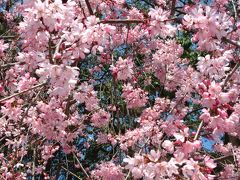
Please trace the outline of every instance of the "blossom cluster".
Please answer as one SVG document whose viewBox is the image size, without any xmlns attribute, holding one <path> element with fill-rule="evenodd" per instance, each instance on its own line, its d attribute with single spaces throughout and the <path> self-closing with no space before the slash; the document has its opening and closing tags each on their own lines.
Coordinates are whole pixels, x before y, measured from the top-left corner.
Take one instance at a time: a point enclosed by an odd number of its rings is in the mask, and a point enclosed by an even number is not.
<svg viewBox="0 0 240 180">
<path fill-rule="evenodd" d="M 238 179 L 240 164 L 240 103 L 239 94 L 240 84 L 239 39 L 240 33 L 239 2 L 224 0 L 210 1 L 206 3 L 202 1 L 167 1 L 163 0 L 138 2 L 110 0 L 24 0 L 22 4 L 16 4 L 11 9 L 4 1 L 0 15 L 0 27 L 7 26 L 0 30 L 0 176 L 5 179 L 54 179 L 63 174 L 68 178 L 75 176 L 79 179 L 101 179 L 105 180 L 140 179 Z M 206 151 L 204 138 L 214 144 Z"/>
</svg>

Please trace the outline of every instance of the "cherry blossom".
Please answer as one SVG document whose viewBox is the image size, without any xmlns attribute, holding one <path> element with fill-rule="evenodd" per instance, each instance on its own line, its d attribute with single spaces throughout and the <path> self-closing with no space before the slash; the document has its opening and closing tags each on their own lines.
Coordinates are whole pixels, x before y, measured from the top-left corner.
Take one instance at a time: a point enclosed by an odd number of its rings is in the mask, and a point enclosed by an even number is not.
<svg viewBox="0 0 240 180">
<path fill-rule="evenodd" d="M 50 0 L 23 0 L 23 2 L 8 3 L 7 1 L 0 1 L 0 111 L 0 176 L 4 179 L 58 179 L 65 178 L 113 180 L 111 179 L 203 179 L 239 179 L 240 157 L 239 141 L 240 137 L 240 111 L 239 96 L 240 82 L 239 39 L 240 31 L 239 10 L 240 2 L 224 0 L 208 1 L 168 1 L 162 0 L 137 2 L 120 0 Z"/>
<path fill-rule="evenodd" d="M 131 59 L 122 59 L 121 56 L 117 62 L 116 61 L 116 66 L 112 66 L 111 69 L 114 76 L 119 80 L 127 80 L 127 79 L 132 77 L 133 71 L 133 63 Z"/>
<path fill-rule="evenodd" d="M 7 49 L 9 45 L 4 43 L 4 41 L 0 40 L 0 57 L 1 57 L 4 55 L 4 51 Z"/>
<path fill-rule="evenodd" d="M 123 87 L 123 92 L 122 96 L 125 100 L 127 104 L 127 107 L 131 109 L 131 108 L 135 108 L 142 107 L 146 104 L 148 99 L 146 95 L 147 95 L 147 93 L 143 91 L 143 90 L 139 88 L 135 89 L 129 84 L 128 84 Z"/>
</svg>

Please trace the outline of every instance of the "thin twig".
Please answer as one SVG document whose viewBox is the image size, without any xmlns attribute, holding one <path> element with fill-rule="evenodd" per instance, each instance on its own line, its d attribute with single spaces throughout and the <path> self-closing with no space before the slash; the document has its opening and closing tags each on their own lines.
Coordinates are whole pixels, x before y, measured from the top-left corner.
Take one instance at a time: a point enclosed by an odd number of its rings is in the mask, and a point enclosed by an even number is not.
<svg viewBox="0 0 240 180">
<path fill-rule="evenodd" d="M 223 82 L 222 87 L 224 89 L 226 85 L 231 78 L 232 76 L 240 66 L 240 61 L 238 61 L 235 65 L 231 72 L 228 74 Z"/>
<path fill-rule="evenodd" d="M 32 180 L 35 180 L 35 168 L 36 154 L 36 148 L 34 148 L 33 155 L 33 161 L 32 174 Z"/>
<path fill-rule="evenodd" d="M 194 141 L 197 140 L 200 133 L 201 129 L 203 125 L 203 121 L 201 121 L 198 127 L 198 129 L 195 135 L 194 140 Z"/>
<path fill-rule="evenodd" d="M 147 4 L 151 6 L 153 9 L 155 6 L 155 5 L 151 3 L 146 0 L 141 0 L 143 1 Z"/>
<path fill-rule="evenodd" d="M 130 24 L 134 23 L 138 24 L 141 23 L 145 23 L 149 20 L 145 19 L 110 19 L 106 20 L 102 20 L 98 22 L 100 23 L 105 24 Z M 158 20 L 159 24 L 161 22 L 165 23 L 163 22 L 174 21 L 178 21 L 182 19 L 179 18 L 170 18 L 165 20 L 159 21 Z"/>
<path fill-rule="evenodd" d="M 82 165 L 78 158 L 75 154 L 74 152 L 73 154 L 74 156 L 80 166 L 81 169 L 85 175 L 89 178 L 90 177 Z"/>
<path fill-rule="evenodd" d="M 222 160 L 233 156 L 234 155 L 224 155 L 226 156 L 222 156 L 214 159 L 214 162 L 217 162 Z"/>
<path fill-rule="evenodd" d="M 127 45 L 129 33 L 129 28 L 130 28 L 128 24 L 127 29 L 126 42 L 125 42 Z"/>
<path fill-rule="evenodd" d="M 56 56 L 59 52 L 59 49 L 61 44 L 64 39 L 64 36 L 62 36 L 58 43 L 57 43 L 55 51 L 53 57 L 53 62 L 56 63 L 55 60 Z"/>
<path fill-rule="evenodd" d="M 195 109 L 189 112 L 184 116 L 183 121 L 185 119 L 190 115 L 196 112 L 205 108 L 206 107 L 202 107 Z"/>
<path fill-rule="evenodd" d="M 65 156 L 67 168 L 68 169 L 69 169 L 67 156 L 66 154 Z M 67 180 L 68 178 L 69 173 L 67 171 L 66 178 Z"/>
<path fill-rule="evenodd" d="M 85 0 L 85 2 L 89 11 L 90 15 L 93 15 L 94 14 L 90 3 L 88 0 Z"/>
<path fill-rule="evenodd" d="M 170 15 L 173 16 L 175 12 L 175 10 L 176 0 L 172 0 L 171 11 Z"/>
<path fill-rule="evenodd" d="M 127 175 L 125 179 L 126 180 L 127 180 L 130 175 L 130 172 L 132 171 L 129 170 Z M 145 143 L 143 147 L 149 142 L 150 138 L 149 136 Z M 142 151 L 142 148 L 141 148 L 138 153 L 140 155 Z"/>
<path fill-rule="evenodd" d="M 225 37 L 223 37 L 222 40 L 223 41 L 233 45 L 239 48 L 240 48 L 240 44 L 238 42 L 228 39 Z"/>
<path fill-rule="evenodd" d="M 20 92 L 14 94 L 4 98 L 0 100 L 0 104 L 1 103 L 14 97 L 18 96 L 27 92 L 38 88 L 43 86 L 47 84 L 47 82 L 46 82 L 39 84 L 30 88 Z"/>
<path fill-rule="evenodd" d="M 237 12 L 235 4 L 233 0 L 231 0 L 232 6 L 233 4 L 234 15 L 234 19 L 237 20 Z"/>
<path fill-rule="evenodd" d="M 1 38 L 6 39 L 15 38 L 19 36 L 15 35 L 9 35 L 7 36 L 0 36 Z"/>
<path fill-rule="evenodd" d="M 42 87 L 38 92 L 34 99 L 31 99 L 31 103 L 28 104 L 28 107 L 27 107 L 25 112 L 21 118 L 21 122 L 22 122 L 26 115 L 27 117 L 28 113 L 29 110 L 32 106 L 39 96 L 41 92 L 41 90 L 44 88 Z"/>
<path fill-rule="evenodd" d="M 82 179 L 68 169 L 66 169 L 63 165 L 62 167 L 63 169 L 75 177 L 80 180 L 82 180 Z"/>
<path fill-rule="evenodd" d="M 182 102 L 186 96 L 188 94 L 186 94 L 182 97 L 181 98 L 178 102 L 177 101 L 174 107 L 169 111 L 169 115 L 170 114 L 174 111 L 175 107 L 176 109 L 177 107 L 181 102 L 182 104 Z"/>
<path fill-rule="evenodd" d="M 48 42 L 48 46 L 49 60 L 50 64 L 54 64 L 53 60 L 52 47 L 52 36 L 50 33 L 50 37 Z"/>
<path fill-rule="evenodd" d="M 107 24 L 121 24 L 121 23 L 125 24 L 138 23 L 143 23 L 147 21 L 144 19 L 109 19 L 107 20 L 101 20 L 100 23 Z"/>
<path fill-rule="evenodd" d="M 86 15 L 84 9 L 81 4 L 81 1 L 79 1 L 79 6 L 81 9 L 84 17 L 86 20 Z"/>
<path fill-rule="evenodd" d="M 17 64 L 19 64 L 19 62 L 13 62 L 15 63 L 11 63 L 0 65 L 0 69 L 3 68 L 7 68 L 13 66 Z"/>
</svg>

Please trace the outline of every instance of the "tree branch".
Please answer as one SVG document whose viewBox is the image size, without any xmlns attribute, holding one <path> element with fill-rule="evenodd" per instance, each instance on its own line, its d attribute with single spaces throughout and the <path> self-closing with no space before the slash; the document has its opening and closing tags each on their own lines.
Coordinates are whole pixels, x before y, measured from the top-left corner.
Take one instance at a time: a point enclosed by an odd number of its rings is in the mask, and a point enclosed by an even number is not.
<svg viewBox="0 0 240 180">
<path fill-rule="evenodd" d="M 193 113 L 194 113 L 205 108 L 206 107 L 201 107 L 196 109 L 195 109 L 189 112 L 184 116 L 183 120 L 187 118 L 187 117 Z"/>
<path fill-rule="evenodd" d="M 92 9 L 91 6 L 90 2 L 87 0 L 85 0 L 85 2 L 89 11 L 90 15 L 93 15 L 94 14 Z"/>
<path fill-rule="evenodd" d="M 195 134 L 194 141 L 197 140 L 200 133 L 201 129 L 203 125 L 203 121 L 201 121 L 198 127 L 197 133 Z"/>
<path fill-rule="evenodd" d="M 240 66 L 240 62 L 238 59 L 238 61 L 230 73 L 228 74 L 223 82 L 222 88 L 224 89 L 224 88 L 229 80 L 230 80 L 232 76 Z M 240 44 L 239 43 L 226 38 L 227 37 L 223 37 L 222 39 L 223 41 L 233 45 L 237 47 L 238 48 L 240 48 Z"/>
<path fill-rule="evenodd" d="M 84 174 L 89 178 L 90 177 L 82 165 L 75 153 L 73 153 L 73 154 L 79 165 Z"/>
<path fill-rule="evenodd" d="M 146 0 L 141 0 L 143 1 L 147 4 L 151 6 L 153 9 L 155 6 L 155 5 L 151 3 Z"/>
<path fill-rule="evenodd" d="M 101 20 L 100 23 L 107 24 L 121 24 L 121 23 L 125 24 L 138 23 L 143 23 L 147 21 L 144 19 L 143 20 L 139 19 L 110 19 L 108 20 Z"/>
<path fill-rule="evenodd" d="M 226 156 L 222 156 L 214 159 L 214 162 L 217 162 L 222 160 L 227 159 L 233 156 L 234 155 L 224 155 Z"/>
<path fill-rule="evenodd" d="M 82 179 L 68 169 L 63 166 L 61 167 L 70 174 L 77 178 L 77 179 L 82 180 Z"/>
<path fill-rule="evenodd" d="M 13 62 L 15 63 L 11 63 L 0 65 L 0 69 L 3 68 L 7 68 L 13 66 L 17 64 L 19 64 L 19 62 Z"/>
<path fill-rule="evenodd" d="M 149 20 L 145 19 L 109 19 L 107 20 L 102 20 L 98 23 L 109 24 L 125 24 L 138 23 L 136 24 L 141 23 L 145 23 Z M 164 22 L 173 21 L 177 20 L 175 21 L 179 21 L 182 19 L 178 18 L 171 18 L 169 19 L 164 20 L 162 21 L 158 21 L 160 22 Z"/>
<path fill-rule="evenodd" d="M 33 159 L 32 172 L 32 180 L 35 180 L 35 172 L 36 166 L 35 168 L 36 164 L 35 166 L 36 156 L 36 148 L 34 148 L 33 155 Z"/>
<path fill-rule="evenodd" d="M 57 60 L 55 59 L 57 54 L 59 53 L 60 46 L 63 40 L 64 40 L 64 36 L 62 36 L 58 43 L 57 43 L 55 51 L 52 58 L 53 63 L 57 63 L 55 61 Z"/>
<path fill-rule="evenodd" d="M 237 13 L 236 6 L 234 1 L 232 0 L 231 0 L 232 6 L 233 4 L 234 15 L 234 19 L 237 20 L 237 16 L 238 18 Z"/>
<path fill-rule="evenodd" d="M 176 0 L 172 0 L 171 11 L 170 15 L 173 16 L 175 12 L 175 10 Z"/>
<path fill-rule="evenodd" d="M 235 65 L 231 72 L 227 75 L 223 83 L 222 87 L 224 90 L 224 88 L 229 80 L 230 80 L 232 76 L 240 66 L 240 61 L 238 61 Z"/>
<path fill-rule="evenodd" d="M 48 42 L 48 46 L 49 60 L 50 64 L 54 64 L 53 60 L 52 49 L 51 50 L 52 46 L 52 36 L 50 33 L 50 37 Z"/>
<path fill-rule="evenodd" d="M 225 37 L 223 37 L 222 40 L 223 41 L 233 45 L 239 48 L 240 48 L 240 44 L 239 43 L 232 40 L 228 39 Z"/>
<path fill-rule="evenodd" d="M 45 82 L 40 84 L 39 84 L 30 88 L 20 92 L 14 94 L 4 98 L 0 100 L 0 103 L 4 103 L 3 102 L 12 98 L 18 96 L 27 92 L 38 88 L 43 86 L 47 84 L 47 82 Z"/>
</svg>

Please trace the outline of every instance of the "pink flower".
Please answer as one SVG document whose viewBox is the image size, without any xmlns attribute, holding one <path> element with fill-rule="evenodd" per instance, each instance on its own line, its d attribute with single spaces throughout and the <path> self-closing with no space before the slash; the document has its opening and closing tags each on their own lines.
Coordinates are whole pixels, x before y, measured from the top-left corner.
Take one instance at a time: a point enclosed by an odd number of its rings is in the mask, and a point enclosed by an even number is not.
<svg viewBox="0 0 240 180">
<path fill-rule="evenodd" d="M 158 151 L 152 150 L 151 150 L 149 155 L 148 153 L 148 157 L 151 161 L 156 162 L 158 161 L 161 155 L 162 154 Z"/>
<path fill-rule="evenodd" d="M 1 58 L 4 54 L 4 51 L 10 46 L 8 44 L 4 44 L 4 41 L 2 40 L 0 40 L 0 56 Z"/>
<path fill-rule="evenodd" d="M 145 17 L 143 15 L 137 8 L 133 7 L 128 13 L 129 13 L 128 18 L 131 19 L 142 19 Z"/>
<path fill-rule="evenodd" d="M 193 142 L 187 141 L 187 142 L 183 144 L 183 151 L 185 154 L 189 154 L 195 151 L 200 148 L 201 148 L 201 141 L 197 140 Z"/>
<path fill-rule="evenodd" d="M 217 166 L 216 163 L 215 164 L 213 159 L 209 159 L 211 158 L 208 156 L 207 156 L 204 158 L 204 162 L 206 166 L 212 169 L 216 167 Z"/>
<path fill-rule="evenodd" d="M 159 7 L 160 8 L 151 8 L 148 14 L 151 18 L 150 25 L 149 31 L 150 29 L 150 34 L 153 36 L 160 35 L 162 37 L 173 36 L 175 34 L 176 30 L 176 28 L 170 24 L 170 22 L 165 21 L 167 20 L 169 15 L 169 11 L 166 11 Z"/>
<path fill-rule="evenodd" d="M 186 28 L 191 28 L 193 24 L 193 22 L 194 22 L 192 17 L 191 16 L 187 14 L 187 15 L 184 16 L 183 21 L 184 26 L 188 27 Z"/>
<path fill-rule="evenodd" d="M 102 144 L 104 144 L 108 142 L 108 135 L 100 132 L 101 133 L 98 133 L 97 143 Z"/>
<path fill-rule="evenodd" d="M 132 67 L 133 69 L 133 63 L 131 59 L 130 58 L 124 59 L 123 59 L 120 57 L 118 61 L 117 60 L 116 65 L 111 65 L 110 71 L 111 70 L 113 74 L 114 77 L 115 75 L 116 79 L 121 80 L 125 80 L 123 81 L 127 80 L 127 79 L 132 77 L 133 72 Z"/>
<path fill-rule="evenodd" d="M 31 78 L 29 73 L 26 73 L 24 77 L 22 77 L 20 81 L 18 83 L 18 90 L 21 91 L 28 89 L 37 83 L 37 82 L 36 78 L 32 77 Z"/>
<path fill-rule="evenodd" d="M 131 84 L 127 83 L 129 84 L 123 86 L 123 91 L 122 96 L 125 100 L 127 104 L 127 108 L 131 109 L 135 108 L 144 107 L 148 100 L 147 93 L 142 90 L 143 89 L 137 88 L 134 89 Z"/>
<path fill-rule="evenodd" d="M 4 88 L 2 84 L 0 84 L 0 92 L 1 94 L 4 90 Z"/>
<path fill-rule="evenodd" d="M 184 16 L 184 20 L 186 21 L 182 22 L 189 28 L 197 29 L 197 34 L 196 32 L 193 38 L 194 41 L 198 41 L 199 49 L 201 50 L 205 50 L 212 51 L 216 49 L 217 49 L 217 42 L 219 42 L 214 39 L 216 38 L 220 40 L 223 37 L 227 35 L 227 32 L 231 31 L 232 24 L 233 24 L 231 19 L 226 13 L 221 11 L 217 11 L 217 8 L 208 6 L 198 5 L 197 6 L 193 6 L 187 10 L 188 14 Z M 188 25 L 186 24 L 189 23 Z"/>
<path fill-rule="evenodd" d="M 238 180 L 238 175 L 236 178 L 236 172 L 234 171 L 234 167 L 235 168 L 233 164 L 230 164 L 225 166 L 223 171 L 221 172 L 221 176 L 219 176 L 223 179 L 229 179 L 229 177 L 232 177 L 233 180 Z"/>
<path fill-rule="evenodd" d="M 98 101 L 99 103 L 99 99 L 97 97 L 97 92 L 95 91 L 94 90 L 93 86 L 88 84 L 89 83 L 86 82 L 82 83 L 79 87 L 79 92 L 75 92 L 74 97 L 75 99 L 81 103 L 85 103 L 86 109 L 86 110 L 90 111 L 95 110 L 99 108 Z"/>
<path fill-rule="evenodd" d="M 170 140 L 166 140 L 162 143 L 162 147 L 168 151 L 169 153 L 173 153 L 174 151 L 174 146 L 173 142 L 170 141 Z"/>
<path fill-rule="evenodd" d="M 137 178 L 141 178 L 143 175 L 143 170 L 145 165 L 144 164 L 144 157 L 139 155 L 135 154 L 134 158 L 125 158 L 123 161 L 128 164 L 125 167 L 125 168 L 130 170 L 131 171 L 133 176 L 137 179 Z"/>
<path fill-rule="evenodd" d="M 200 119 L 202 120 L 206 123 L 210 121 L 210 113 L 205 109 L 203 109 L 202 112 L 203 112 L 199 118 Z"/>
<path fill-rule="evenodd" d="M 78 68 L 76 67 L 66 66 L 62 64 L 60 65 L 54 65 L 42 64 L 42 67 L 37 70 L 36 72 L 40 78 L 40 81 L 46 81 L 49 77 L 49 79 L 52 89 L 49 90 L 49 94 L 53 95 L 54 96 L 58 96 L 62 98 L 66 97 L 71 91 L 73 89 L 74 89 L 78 79 L 78 73 L 79 75 Z"/>
<path fill-rule="evenodd" d="M 101 109 L 100 110 L 92 115 L 91 120 L 94 126 L 101 128 L 102 127 L 106 125 L 107 125 L 107 124 L 110 120 L 110 114 L 107 112 Z"/>
<path fill-rule="evenodd" d="M 121 167 L 115 165 L 114 163 L 110 162 L 102 162 L 104 163 L 99 164 L 96 169 L 91 172 L 91 176 L 95 178 L 94 179 L 111 180 L 124 180 L 124 175 L 121 170 Z"/>
<path fill-rule="evenodd" d="M 175 132 L 173 135 L 176 139 L 177 141 L 184 142 L 186 137 L 190 136 L 189 135 L 188 131 L 189 133 L 189 128 L 184 128 L 182 132 L 182 130 L 180 130 L 180 133 Z"/>
</svg>

